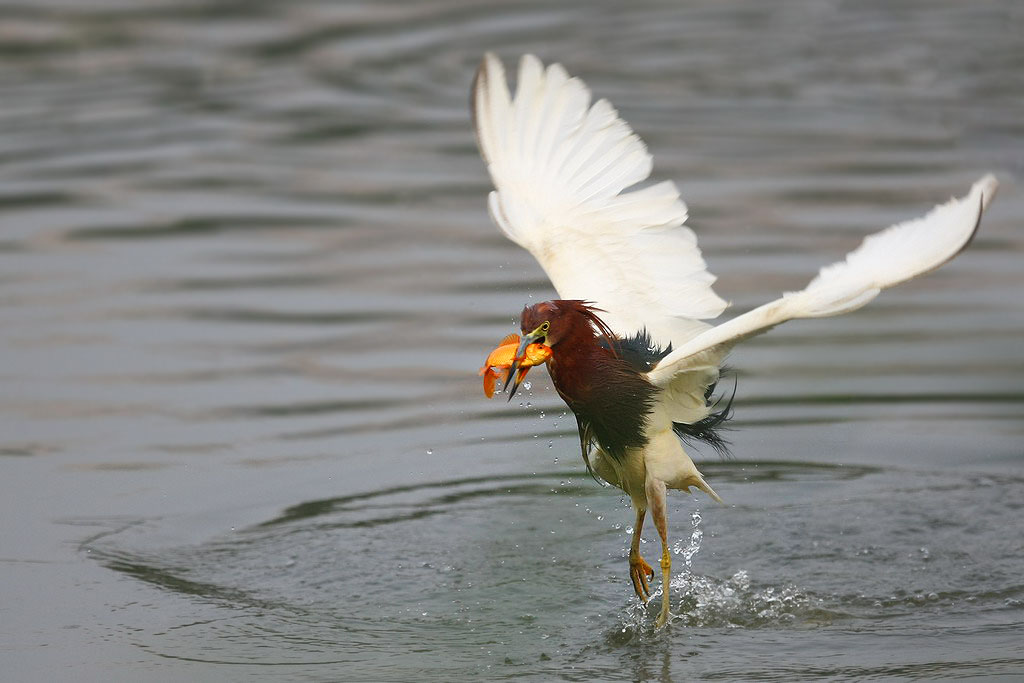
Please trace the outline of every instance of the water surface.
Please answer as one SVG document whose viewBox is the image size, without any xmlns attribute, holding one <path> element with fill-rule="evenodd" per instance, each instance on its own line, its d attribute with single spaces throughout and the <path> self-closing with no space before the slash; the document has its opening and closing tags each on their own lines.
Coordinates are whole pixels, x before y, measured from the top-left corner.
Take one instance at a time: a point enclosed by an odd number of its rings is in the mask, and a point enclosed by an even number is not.
<svg viewBox="0 0 1024 683">
<path fill-rule="evenodd" d="M 680 8 L 654 3 L 289 2 L 35 1 L 0 3 L 0 642 L 0 663 L 11 680 L 221 680 L 622 679 L 637 680 L 1012 676 L 1022 673 L 1024 449 L 1024 243 L 1018 178 L 1024 165 L 1024 53 L 1021 11 L 1010 1 L 969 3 L 707 2 Z M 731 461 L 695 453 L 726 506 L 673 494 L 669 518 L 676 554 L 672 627 L 654 632 L 655 609 L 634 601 L 625 562 L 633 516 L 622 496 L 589 480 L 577 453 L 575 426 L 540 370 L 520 402 L 485 401 L 475 369 L 526 303 L 553 296 L 540 268 L 489 224 L 483 203 L 489 185 L 468 125 L 467 92 L 477 61 L 488 48 L 510 61 L 527 50 L 563 63 L 617 105 L 655 152 L 656 176 L 679 182 L 719 292 L 741 312 L 805 281 L 870 231 L 916 216 L 992 169 L 1003 185 L 972 247 L 943 270 L 890 292 L 850 317 L 791 323 L 745 345 L 732 359 L 739 379 Z"/>
</svg>

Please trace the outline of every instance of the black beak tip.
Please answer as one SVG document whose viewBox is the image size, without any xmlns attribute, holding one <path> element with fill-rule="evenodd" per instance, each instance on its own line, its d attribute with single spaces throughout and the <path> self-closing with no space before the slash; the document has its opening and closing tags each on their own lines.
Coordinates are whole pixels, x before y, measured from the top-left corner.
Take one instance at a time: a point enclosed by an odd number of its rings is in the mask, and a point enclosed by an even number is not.
<svg viewBox="0 0 1024 683">
<path fill-rule="evenodd" d="M 510 402 L 515 393 L 518 388 L 518 383 L 514 381 L 518 367 L 518 363 L 514 363 L 509 368 L 507 373 L 503 381 L 504 388 L 508 394 L 508 401 Z"/>
<path fill-rule="evenodd" d="M 516 393 L 519 387 L 519 382 L 514 382 L 510 385 L 508 385 L 508 397 L 507 401 L 510 402 Z"/>
</svg>

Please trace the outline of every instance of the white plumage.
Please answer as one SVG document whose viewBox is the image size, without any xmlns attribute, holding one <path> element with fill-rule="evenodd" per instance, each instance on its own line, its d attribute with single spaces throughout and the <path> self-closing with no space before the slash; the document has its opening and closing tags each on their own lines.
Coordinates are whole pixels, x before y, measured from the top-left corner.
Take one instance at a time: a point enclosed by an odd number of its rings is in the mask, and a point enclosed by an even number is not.
<svg viewBox="0 0 1024 683">
<path fill-rule="evenodd" d="M 979 226 L 983 212 L 995 194 L 998 183 L 990 173 L 977 181 L 966 196 L 936 207 L 924 217 L 898 224 L 869 236 L 844 260 L 822 268 L 817 276 L 802 290 L 785 294 L 780 298 L 696 336 L 673 351 L 648 375 L 651 381 L 661 386 L 671 383 L 674 377 L 689 368 L 717 362 L 738 342 L 791 319 L 833 316 L 856 310 L 875 298 L 882 290 L 933 270 L 950 260 L 968 244 Z"/>
<path fill-rule="evenodd" d="M 710 288 L 715 279 L 707 270 L 692 231 L 684 225 L 688 213 L 674 183 L 667 181 L 638 190 L 625 190 L 649 178 L 653 162 L 645 146 L 605 99 L 591 104 L 590 92 L 578 78 L 570 78 L 558 63 L 544 70 L 538 59 L 529 54 L 521 60 L 516 98 L 511 100 L 501 62 L 489 53 L 480 69 L 473 97 L 478 142 L 497 190 L 489 194 L 490 215 L 508 237 L 534 255 L 563 299 L 587 299 L 606 312 L 605 320 L 616 332 L 633 332 L 645 326 L 659 344 L 681 344 L 709 327 L 699 320 L 717 317 L 728 305 Z"/>
<path fill-rule="evenodd" d="M 521 58 L 515 97 L 510 96 L 502 64 L 490 53 L 479 68 L 472 98 L 478 143 L 495 186 L 488 203 L 491 217 L 509 238 L 529 251 L 544 269 L 561 298 L 592 301 L 611 330 L 623 338 L 645 328 L 659 345 L 674 347 L 645 377 L 661 391 L 647 416 L 644 448 L 633 449 L 622 463 L 599 450 L 594 455 L 594 467 L 602 477 L 628 493 L 638 514 L 630 558 L 631 573 L 637 594 L 645 598 L 647 566 L 637 552 L 645 510 L 651 508 L 662 540 L 664 596 L 659 625 L 668 620 L 668 552 L 665 528 L 665 488 L 698 487 L 717 499 L 672 432 L 672 422 L 695 423 L 709 415 L 704 391 L 718 379 L 719 365 L 736 343 L 791 319 L 829 316 L 850 312 L 868 303 L 884 289 L 930 271 L 951 259 L 970 242 L 999 184 L 991 174 L 977 181 L 966 196 L 938 206 L 924 217 L 896 225 L 871 235 L 842 261 L 823 268 L 807 286 L 714 327 L 705 321 L 719 316 L 728 305 L 711 289 L 715 279 L 707 270 L 693 231 L 685 226 L 687 210 L 674 183 L 667 181 L 631 190 L 649 177 L 653 163 L 645 145 L 605 99 L 592 103 L 589 89 L 556 63 L 546 68 L 531 54 Z"/>
</svg>

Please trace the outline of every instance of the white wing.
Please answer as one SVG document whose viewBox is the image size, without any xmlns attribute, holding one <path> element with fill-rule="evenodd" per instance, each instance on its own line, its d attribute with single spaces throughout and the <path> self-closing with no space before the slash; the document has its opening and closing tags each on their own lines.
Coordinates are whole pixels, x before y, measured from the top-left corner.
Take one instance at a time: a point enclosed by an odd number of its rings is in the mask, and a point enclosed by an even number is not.
<svg viewBox="0 0 1024 683">
<path fill-rule="evenodd" d="M 663 182 L 636 190 L 625 190 L 647 179 L 653 164 L 645 145 L 605 99 L 591 104 L 591 93 L 581 80 L 569 77 L 559 63 L 545 69 L 536 57 L 528 54 L 521 59 L 515 98 L 510 97 L 502 64 L 492 53 L 486 55 L 477 74 L 472 100 L 478 143 L 496 188 L 489 196 L 490 215 L 509 238 L 529 251 L 544 269 L 562 299 L 587 299 L 606 312 L 601 318 L 619 335 L 632 334 L 645 326 L 660 345 L 680 345 L 710 328 L 699 320 L 718 316 L 727 305 L 710 287 L 715 279 L 707 270 L 692 231 L 683 225 L 688 213 L 673 182 Z"/>
<path fill-rule="evenodd" d="M 986 175 L 974 184 L 966 197 L 936 207 L 924 217 L 898 224 L 867 237 L 859 247 L 848 254 L 845 260 L 823 268 L 804 290 L 790 293 L 704 332 L 677 348 L 648 373 L 648 378 L 657 385 L 674 390 L 678 384 L 690 385 L 689 374 L 717 366 L 735 344 L 790 319 L 832 316 L 856 310 L 877 296 L 882 290 L 938 268 L 958 254 L 971 240 L 980 224 L 982 214 L 995 194 L 998 184 L 994 176 Z"/>
</svg>

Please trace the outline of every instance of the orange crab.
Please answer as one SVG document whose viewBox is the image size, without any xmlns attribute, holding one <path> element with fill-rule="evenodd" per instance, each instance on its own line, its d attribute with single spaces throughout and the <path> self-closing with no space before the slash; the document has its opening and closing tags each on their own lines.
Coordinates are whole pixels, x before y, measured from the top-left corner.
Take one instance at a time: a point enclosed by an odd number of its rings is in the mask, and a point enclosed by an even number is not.
<svg viewBox="0 0 1024 683">
<path fill-rule="evenodd" d="M 488 356 L 483 367 L 479 371 L 479 375 L 483 377 L 483 386 L 485 395 L 489 398 L 493 397 L 497 379 L 507 372 L 504 382 L 507 386 L 513 364 L 518 361 L 518 371 L 515 384 L 517 386 L 525 376 L 529 368 L 544 363 L 552 354 L 551 348 L 543 344 L 535 343 L 527 345 L 521 358 L 515 358 L 521 342 L 520 335 L 512 333 L 506 336 Z"/>
</svg>

